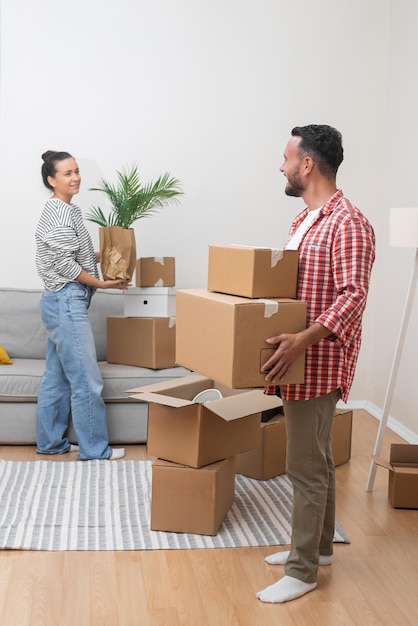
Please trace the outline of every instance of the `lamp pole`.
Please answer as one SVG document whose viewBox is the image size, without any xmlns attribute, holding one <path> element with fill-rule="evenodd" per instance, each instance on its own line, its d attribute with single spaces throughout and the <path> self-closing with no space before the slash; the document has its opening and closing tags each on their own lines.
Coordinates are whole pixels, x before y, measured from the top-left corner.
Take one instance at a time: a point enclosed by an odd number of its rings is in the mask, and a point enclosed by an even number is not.
<svg viewBox="0 0 418 626">
<path fill-rule="evenodd" d="M 403 314 L 402 321 L 390 373 L 388 385 L 384 402 L 382 417 L 379 426 L 373 453 L 374 456 L 378 456 L 381 451 L 385 430 L 387 423 L 395 384 L 409 319 L 413 301 L 418 274 L 418 247 L 415 256 L 415 263 L 409 287 L 408 294 Z M 371 462 L 366 489 L 366 491 L 372 491 L 374 483 L 377 467 L 373 458 Z"/>
</svg>

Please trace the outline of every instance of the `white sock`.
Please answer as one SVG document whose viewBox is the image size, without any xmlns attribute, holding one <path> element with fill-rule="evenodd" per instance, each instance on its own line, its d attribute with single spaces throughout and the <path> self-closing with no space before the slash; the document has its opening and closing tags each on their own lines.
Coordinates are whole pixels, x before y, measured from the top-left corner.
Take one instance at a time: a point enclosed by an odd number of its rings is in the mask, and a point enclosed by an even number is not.
<svg viewBox="0 0 418 626">
<path fill-rule="evenodd" d="M 272 603 L 282 603 L 296 599 L 302 596 L 316 588 L 317 583 L 306 583 L 290 576 L 284 576 L 283 578 L 256 594 L 257 598 L 263 602 Z"/>
<path fill-rule="evenodd" d="M 112 453 L 110 457 L 108 458 L 111 460 L 117 460 L 123 458 L 125 455 L 125 449 L 123 448 L 119 448 L 121 449 L 112 449 Z"/>
<path fill-rule="evenodd" d="M 270 564 L 275 565 L 285 565 L 289 557 L 290 552 L 289 550 L 283 551 L 272 554 L 265 557 L 265 561 Z M 333 559 L 333 555 L 319 555 L 319 565 L 331 565 Z"/>
<path fill-rule="evenodd" d="M 70 444 L 70 447 L 69 452 L 79 451 L 79 446 L 74 444 Z"/>
</svg>

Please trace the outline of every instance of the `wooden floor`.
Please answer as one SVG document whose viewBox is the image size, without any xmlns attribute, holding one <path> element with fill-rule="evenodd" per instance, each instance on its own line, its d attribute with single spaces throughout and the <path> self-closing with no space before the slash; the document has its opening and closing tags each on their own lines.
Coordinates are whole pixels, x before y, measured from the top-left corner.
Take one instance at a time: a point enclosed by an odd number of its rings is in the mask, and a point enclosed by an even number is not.
<svg viewBox="0 0 418 626">
<path fill-rule="evenodd" d="M 281 577 L 283 567 L 266 565 L 263 557 L 275 548 L 256 548 L 122 552 L 46 552 L 0 551 L 0 626 L 275 626 L 279 625 L 358 626 L 414 626 L 418 624 L 418 511 L 392 509 L 387 498 L 388 471 L 378 468 L 373 492 L 367 493 L 365 488 L 377 427 L 376 420 L 363 411 L 355 411 L 351 462 L 337 469 L 337 521 L 351 539 L 351 545 L 336 544 L 333 566 L 320 568 L 317 589 L 300 599 L 281 605 L 266 605 L 256 599 L 255 592 Z M 8 460 L 40 460 L 33 448 L 1 446 L 0 458 Z M 130 446 L 127 450 L 127 459 L 146 459 L 144 446 Z M 390 443 L 402 440 L 387 430 L 383 453 L 388 453 Z M 75 457 L 75 453 L 57 458 L 57 462 Z"/>
</svg>

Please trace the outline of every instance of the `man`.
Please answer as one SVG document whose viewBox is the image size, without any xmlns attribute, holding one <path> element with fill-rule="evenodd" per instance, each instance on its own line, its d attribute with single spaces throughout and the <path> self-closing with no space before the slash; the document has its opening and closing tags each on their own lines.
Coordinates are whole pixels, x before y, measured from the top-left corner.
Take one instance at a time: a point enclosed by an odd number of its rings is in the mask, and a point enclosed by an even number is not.
<svg viewBox="0 0 418 626">
<path fill-rule="evenodd" d="M 280 169 L 287 179 L 286 195 L 303 198 L 306 207 L 293 221 L 285 248 L 299 250 L 299 265 L 297 299 L 307 302 L 307 329 L 295 334 L 284 333 L 266 340 L 278 347 L 263 367 L 267 385 L 277 385 L 299 356 L 305 352 L 306 363 L 304 384 L 282 385 L 280 389 L 286 422 L 287 440 L 286 472 L 293 486 L 292 535 L 290 551 L 279 552 L 265 558 L 268 563 L 285 565 L 285 575 L 276 583 L 257 593 L 257 597 L 264 602 L 280 603 L 295 599 L 313 590 L 317 585 L 317 565 L 330 565 L 332 561 L 335 518 L 335 472 L 331 449 L 330 432 L 337 402 L 340 398 L 346 402 L 353 378 L 361 341 L 361 325 L 368 292 L 371 271 L 375 256 L 375 239 L 373 229 L 364 215 L 346 199 L 336 185 L 337 170 L 343 159 L 342 136 L 336 129 L 326 125 L 310 125 L 294 128 L 284 154 L 284 161 Z"/>
</svg>

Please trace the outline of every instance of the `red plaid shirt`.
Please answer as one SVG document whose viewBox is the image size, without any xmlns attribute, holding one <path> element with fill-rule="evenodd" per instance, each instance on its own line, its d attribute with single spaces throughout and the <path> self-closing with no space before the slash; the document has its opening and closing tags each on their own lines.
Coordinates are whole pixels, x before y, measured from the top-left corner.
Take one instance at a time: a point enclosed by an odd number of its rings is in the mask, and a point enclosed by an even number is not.
<svg viewBox="0 0 418 626">
<path fill-rule="evenodd" d="M 375 258 L 375 238 L 373 229 L 365 216 L 344 197 L 342 191 L 338 190 L 321 209 L 318 216 L 303 237 L 299 247 L 299 263 L 297 299 L 307 302 L 307 326 L 317 322 L 331 331 L 332 335 L 308 348 L 306 352 L 305 384 L 282 385 L 281 390 L 282 397 L 287 400 L 305 400 L 326 394 L 337 388 L 341 388 L 342 398 L 346 402 L 352 383 L 361 342 L 361 322 L 366 303 L 372 266 Z M 308 212 L 307 208 L 295 218 L 289 233 L 288 242 Z"/>
</svg>

